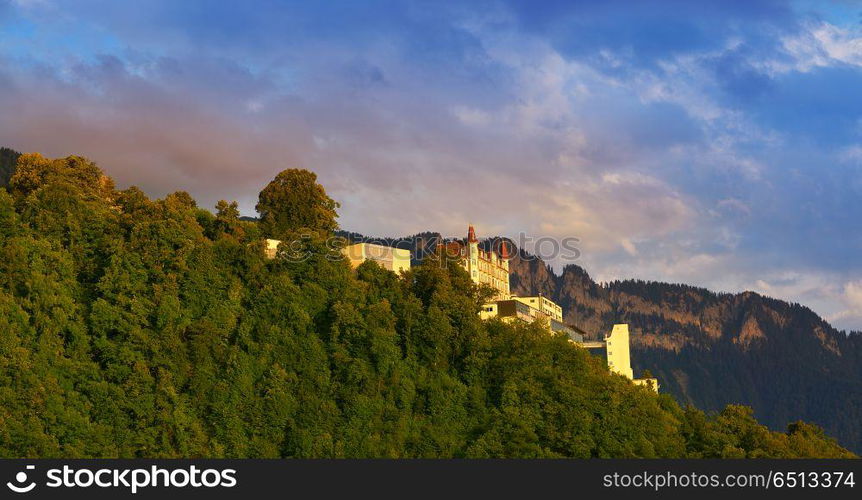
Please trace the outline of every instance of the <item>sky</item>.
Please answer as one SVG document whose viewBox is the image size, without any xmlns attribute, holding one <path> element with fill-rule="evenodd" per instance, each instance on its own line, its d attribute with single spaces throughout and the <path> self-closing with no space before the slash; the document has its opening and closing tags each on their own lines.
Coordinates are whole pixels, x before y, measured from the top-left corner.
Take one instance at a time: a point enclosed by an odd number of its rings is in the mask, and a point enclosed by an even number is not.
<svg viewBox="0 0 862 500">
<path fill-rule="evenodd" d="M 253 215 L 257 194 L 281 169 L 299 167 L 314 170 L 332 198 L 340 202 L 340 227 L 374 236 L 402 236 L 429 230 L 462 237 L 470 222 L 481 236 L 578 238 L 579 259 L 550 258 L 557 270 L 570 261 L 585 267 L 597 281 L 633 278 L 686 283 L 726 292 L 749 290 L 807 305 L 839 328 L 862 330 L 862 47 L 862 3 L 846 1 L 520 1 L 341 1 L 317 2 L 162 0 L 127 2 L 84 0 L 0 0 L 0 145 L 55 157 L 78 153 L 95 161 L 123 187 L 137 185 L 156 198 L 183 189 L 209 209 L 220 199 L 239 201 L 243 214 Z"/>
</svg>

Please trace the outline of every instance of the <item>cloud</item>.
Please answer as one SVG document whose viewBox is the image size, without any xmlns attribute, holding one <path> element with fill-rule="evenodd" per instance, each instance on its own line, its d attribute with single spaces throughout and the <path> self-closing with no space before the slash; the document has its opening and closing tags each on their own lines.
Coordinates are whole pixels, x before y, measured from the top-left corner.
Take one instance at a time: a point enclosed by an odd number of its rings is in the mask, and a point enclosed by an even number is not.
<svg viewBox="0 0 862 500">
<path fill-rule="evenodd" d="M 416 2 L 262 2 L 258 4 L 159 1 L 115 7 L 106 1 L 54 1 L 29 5 L 1 4 L 0 79 L 0 136 L 9 146 L 56 156 L 77 153 L 96 159 L 121 185 L 138 184 L 155 197 L 185 188 L 205 207 L 222 198 L 239 200 L 244 213 L 251 214 L 258 191 L 281 169 L 299 166 L 315 170 L 331 195 L 342 202 L 342 227 L 374 235 L 404 235 L 428 229 L 459 236 L 470 221 L 484 234 L 580 237 L 583 262 L 594 275 L 682 281 L 727 291 L 751 288 L 810 304 L 827 316 L 853 310 L 843 284 L 862 281 L 862 173 L 858 159 L 862 130 L 862 74 L 858 28 L 796 10 L 784 1 L 696 2 L 669 0 L 648 6 L 626 2 L 532 2 L 493 0 L 467 4 Z M 861 320 L 850 314 L 835 317 L 843 326 Z"/>
<path fill-rule="evenodd" d="M 608 68 L 625 71 L 632 67 L 647 68 L 680 54 L 710 50 L 731 36 L 757 37 L 764 29 L 780 31 L 793 24 L 792 13 L 784 2 L 770 0 L 742 2 L 711 1 L 694 3 L 681 0 L 668 0 L 658 3 L 635 3 L 623 1 L 592 2 L 586 1 L 561 1 L 543 2 L 542 8 L 536 8 L 535 4 L 524 0 L 512 0 L 504 3 L 509 6 L 519 27 L 527 33 L 546 37 L 557 51 L 570 58 L 598 61 L 595 55 L 603 49 L 622 57 L 626 64 L 615 64 Z"/>
<path fill-rule="evenodd" d="M 308 139 L 294 123 L 283 119 L 273 131 L 262 134 L 239 103 L 265 89 L 265 85 L 246 74 L 237 74 L 234 66 L 196 60 L 195 65 L 175 66 L 175 62 L 155 61 L 145 77 L 134 75 L 121 60 L 107 56 L 94 65 L 78 63 L 64 76 L 49 68 L 39 68 L 31 72 L 5 73 L 2 78 L 8 83 L 0 101 L 9 118 L 0 122 L 0 133 L 12 146 L 29 151 L 41 151 L 51 155 L 85 154 L 98 161 L 122 184 L 140 184 L 153 194 L 162 195 L 171 190 L 189 187 L 200 193 L 226 195 L 230 185 L 242 189 L 251 178 L 257 184 L 271 173 L 274 165 L 296 163 L 298 153 L 309 148 Z M 214 104 L 221 99 L 229 99 L 225 92 L 184 77 L 183 72 L 192 72 L 219 81 L 234 79 L 230 99 Z M 284 98 L 277 106 L 289 106 Z"/>
<path fill-rule="evenodd" d="M 824 21 L 806 23 L 805 28 L 802 32 L 783 38 L 782 42 L 785 49 L 794 59 L 792 67 L 797 71 L 807 72 L 819 67 L 827 67 L 832 66 L 837 62 L 855 66 L 862 66 L 862 33 L 857 26 L 853 29 L 840 27 Z M 786 71 L 786 67 L 777 66 Z"/>
<path fill-rule="evenodd" d="M 828 320 L 841 327 L 859 330 L 859 324 L 862 323 L 862 281 L 853 281 L 845 283 L 843 293 L 840 297 L 841 302 L 845 305 L 845 308 L 827 316 Z"/>
</svg>

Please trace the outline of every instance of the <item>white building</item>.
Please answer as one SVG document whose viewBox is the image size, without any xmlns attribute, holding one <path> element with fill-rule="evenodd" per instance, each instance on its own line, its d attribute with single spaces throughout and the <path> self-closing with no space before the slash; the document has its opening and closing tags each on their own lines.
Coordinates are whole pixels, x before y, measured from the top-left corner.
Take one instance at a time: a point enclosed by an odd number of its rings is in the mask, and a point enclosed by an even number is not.
<svg viewBox="0 0 862 500">
<path fill-rule="evenodd" d="M 393 272 L 398 273 L 410 270 L 411 255 L 409 250 L 368 243 L 356 243 L 345 247 L 342 252 L 348 259 L 354 269 L 367 260 L 372 260 L 378 263 L 382 267 Z"/>
</svg>

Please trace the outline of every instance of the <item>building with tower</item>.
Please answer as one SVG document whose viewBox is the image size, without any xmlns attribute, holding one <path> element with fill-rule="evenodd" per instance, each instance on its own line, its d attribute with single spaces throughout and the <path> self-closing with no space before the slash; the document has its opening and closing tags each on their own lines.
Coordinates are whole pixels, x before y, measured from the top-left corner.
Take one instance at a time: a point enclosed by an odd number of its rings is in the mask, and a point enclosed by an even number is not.
<svg viewBox="0 0 862 500">
<path fill-rule="evenodd" d="M 658 380 L 652 377 L 635 379 L 631 365 L 629 341 L 629 329 L 627 324 L 615 324 L 610 334 L 605 335 L 603 340 L 584 341 L 585 332 L 572 325 L 565 324 L 561 307 L 549 298 L 541 295 L 533 296 L 520 296 L 512 295 L 509 282 L 511 253 L 509 243 L 503 239 L 496 239 L 492 245 L 480 245 L 474 227 L 470 224 L 466 239 L 447 242 L 436 248 L 438 252 L 445 252 L 444 258 L 455 259 L 467 272 L 475 284 L 489 286 L 496 292 L 490 301 L 482 305 L 479 316 L 483 319 L 497 318 L 505 322 L 520 320 L 531 323 L 540 321 L 551 333 L 564 333 L 570 341 L 588 349 L 604 349 L 609 370 L 631 380 L 636 384 L 647 387 L 658 393 Z M 382 267 L 396 273 L 410 270 L 410 250 L 369 243 L 353 243 L 340 250 L 354 268 L 368 260 L 373 260 Z M 281 241 L 267 238 L 264 243 L 264 253 L 269 258 L 277 258 Z"/>
<path fill-rule="evenodd" d="M 479 315 L 484 319 L 498 317 L 505 321 L 520 319 L 530 322 L 539 320 L 544 322 L 550 331 L 566 333 L 573 341 L 579 342 L 583 340 L 583 332 L 564 323 L 561 307 L 548 298 L 541 295 L 537 296 L 519 297 L 511 294 L 509 280 L 511 255 L 509 249 L 509 243 L 503 239 L 496 240 L 489 250 L 482 249 L 474 228 L 471 224 L 468 228 L 466 240 L 449 242 L 444 247 L 447 258 L 457 258 L 462 267 L 467 271 L 474 283 L 489 285 L 497 292 L 490 302 L 483 305 Z"/>
<path fill-rule="evenodd" d="M 475 233 L 474 227 L 469 225 L 466 241 L 450 241 L 443 246 L 446 258 L 456 258 L 468 273 L 475 284 L 485 284 L 496 290 L 497 294 L 492 298 L 495 300 L 508 300 L 511 296 L 510 292 L 509 277 L 510 272 L 509 265 L 510 256 L 507 242 L 499 239 L 497 247 L 487 251 L 481 248 Z"/>
</svg>

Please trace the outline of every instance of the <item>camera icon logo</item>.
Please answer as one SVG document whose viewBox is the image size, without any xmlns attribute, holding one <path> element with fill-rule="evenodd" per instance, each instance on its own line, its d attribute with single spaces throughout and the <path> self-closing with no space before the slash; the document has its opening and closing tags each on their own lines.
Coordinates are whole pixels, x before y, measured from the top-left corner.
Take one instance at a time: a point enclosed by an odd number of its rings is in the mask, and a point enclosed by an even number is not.
<svg viewBox="0 0 862 500">
<path fill-rule="evenodd" d="M 29 479 L 26 471 L 20 471 L 15 476 L 15 483 L 11 482 L 7 482 L 7 487 L 14 492 L 19 493 L 26 493 L 34 489 L 36 485 L 35 481 L 25 485 L 23 484 Z M 25 470 L 35 470 L 35 465 L 27 465 Z"/>
</svg>

